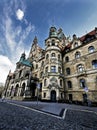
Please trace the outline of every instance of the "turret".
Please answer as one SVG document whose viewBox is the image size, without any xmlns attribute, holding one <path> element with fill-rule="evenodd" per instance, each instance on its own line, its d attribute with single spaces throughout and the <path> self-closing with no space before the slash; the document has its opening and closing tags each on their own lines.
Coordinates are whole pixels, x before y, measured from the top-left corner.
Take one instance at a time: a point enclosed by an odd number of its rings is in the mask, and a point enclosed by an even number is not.
<svg viewBox="0 0 97 130">
<path fill-rule="evenodd" d="M 57 37 L 57 29 L 55 27 L 51 27 L 50 30 L 49 35 L 50 39 L 52 37 Z"/>
</svg>

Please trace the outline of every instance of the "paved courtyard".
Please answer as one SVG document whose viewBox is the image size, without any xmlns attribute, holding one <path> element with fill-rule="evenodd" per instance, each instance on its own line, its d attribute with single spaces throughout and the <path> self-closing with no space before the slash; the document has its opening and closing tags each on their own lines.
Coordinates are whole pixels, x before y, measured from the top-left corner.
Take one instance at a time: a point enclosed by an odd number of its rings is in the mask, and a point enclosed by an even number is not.
<svg viewBox="0 0 97 130">
<path fill-rule="evenodd" d="M 86 107 L 73 105 L 67 104 L 50 103 L 46 103 L 38 102 L 38 105 L 37 102 L 24 102 L 12 101 L 8 100 L 3 102 L 0 101 L 0 130 L 97 130 L 97 108 L 95 107 Z"/>
</svg>

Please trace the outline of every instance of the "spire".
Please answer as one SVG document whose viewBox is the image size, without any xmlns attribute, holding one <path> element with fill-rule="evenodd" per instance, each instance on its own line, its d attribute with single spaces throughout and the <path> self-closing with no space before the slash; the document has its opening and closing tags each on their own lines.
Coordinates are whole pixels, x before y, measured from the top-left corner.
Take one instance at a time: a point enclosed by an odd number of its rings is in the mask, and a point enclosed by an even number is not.
<svg viewBox="0 0 97 130">
<path fill-rule="evenodd" d="M 37 44 L 38 42 L 38 40 L 36 36 L 35 37 L 33 41 L 33 44 Z"/>
<path fill-rule="evenodd" d="M 25 52 L 21 54 L 20 61 L 25 60 L 26 56 Z"/>
</svg>

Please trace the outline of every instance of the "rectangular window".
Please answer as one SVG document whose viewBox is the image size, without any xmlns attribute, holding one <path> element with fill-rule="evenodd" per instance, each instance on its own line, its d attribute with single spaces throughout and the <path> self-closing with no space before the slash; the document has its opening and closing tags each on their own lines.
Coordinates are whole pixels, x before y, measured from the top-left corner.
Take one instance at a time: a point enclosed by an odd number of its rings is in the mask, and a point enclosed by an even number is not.
<svg viewBox="0 0 97 130">
<path fill-rule="evenodd" d="M 56 70 L 56 66 L 51 66 L 51 72 L 54 72 L 55 74 Z"/>
<path fill-rule="evenodd" d="M 46 98 L 46 93 L 44 93 L 44 98 Z"/>
</svg>

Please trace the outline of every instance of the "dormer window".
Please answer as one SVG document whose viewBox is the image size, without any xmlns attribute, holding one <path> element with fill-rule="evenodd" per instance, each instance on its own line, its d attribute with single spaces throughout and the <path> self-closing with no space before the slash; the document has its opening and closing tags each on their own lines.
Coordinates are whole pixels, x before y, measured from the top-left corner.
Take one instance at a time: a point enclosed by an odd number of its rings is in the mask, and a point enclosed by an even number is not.
<svg viewBox="0 0 97 130">
<path fill-rule="evenodd" d="M 76 41 L 74 45 L 75 48 L 78 47 L 78 43 Z"/>
<path fill-rule="evenodd" d="M 78 57 L 79 59 L 81 55 L 80 52 L 76 52 L 75 55 L 76 60 Z"/>
</svg>

